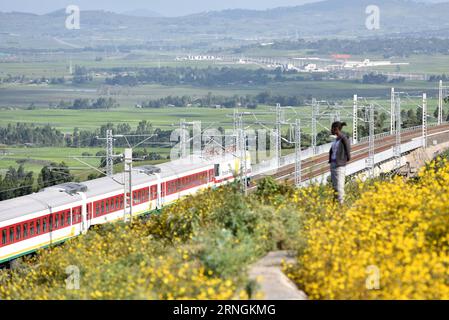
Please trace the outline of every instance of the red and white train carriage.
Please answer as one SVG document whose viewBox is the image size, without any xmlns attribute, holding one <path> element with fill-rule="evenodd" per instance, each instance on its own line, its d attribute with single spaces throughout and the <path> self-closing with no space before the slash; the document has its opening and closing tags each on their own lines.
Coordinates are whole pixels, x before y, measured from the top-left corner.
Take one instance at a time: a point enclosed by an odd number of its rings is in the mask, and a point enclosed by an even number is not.
<svg viewBox="0 0 449 320">
<path fill-rule="evenodd" d="M 124 199 L 123 174 L 117 174 L 112 177 L 106 177 L 81 183 L 69 183 L 51 187 L 40 192 L 25 196 L 0 202 L 0 263 L 4 263 L 42 248 L 59 243 L 86 232 L 90 226 L 115 221 L 124 217 Z M 185 196 L 193 194 L 205 188 L 216 187 L 234 180 L 235 173 L 239 171 L 239 160 L 232 156 L 222 157 L 212 160 L 207 160 L 193 156 L 186 160 L 178 160 L 154 166 L 137 167 L 132 173 L 132 206 L 133 216 L 145 214 L 169 204 Z M 250 160 L 247 156 L 248 175 L 251 170 Z"/>
</svg>

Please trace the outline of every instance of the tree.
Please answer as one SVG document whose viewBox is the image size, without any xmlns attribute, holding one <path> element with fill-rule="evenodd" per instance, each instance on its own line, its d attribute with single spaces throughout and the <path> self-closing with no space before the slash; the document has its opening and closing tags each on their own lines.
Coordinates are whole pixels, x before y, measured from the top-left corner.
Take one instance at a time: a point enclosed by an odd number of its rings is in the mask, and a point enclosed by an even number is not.
<svg viewBox="0 0 449 320">
<path fill-rule="evenodd" d="M 72 147 L 79 148 L 80 146 L 80 135 L 78 127 L 75 127 L 73 132 L 72 139 Z"/>
<path fill-rule="evenodd" d="M 60 164 L 52 163 L 48 166 L 43 167 L 40 172 L 38 178 L 38 184 L 40 188 L 45 188 L 56 185 L 64 183 L 73 181 L 74 179 L 73 175 L 70 174 L 70 171 L 65 163 L 61 162 Z"/>
<path fill-rule="evenodd" d="M 20 165 L 18 169 L 11 167 L 8 169 L 4 177 L 0 176 L 0 201 L 22 196 L 33 193 L 33 188 L 34 180 L 32 172 L 25 172 L 23 165 Z"/>
<path fill-rule="evenodd" d="M 385 83 L 388 81 L 388 77 L 385 75 L 381 74 L 369 73 L 371 74 L 367 74 L 363 75 L 363 78 L 362 83 L 367 84 L 380 84 Z"/>
<path fill-rule="evenodd" d="M 148 135 L 152 133 L 152 124 L 146 120 L 143 120 L 139 122 L 136 132 L 137 135 Z"/>
</svg>

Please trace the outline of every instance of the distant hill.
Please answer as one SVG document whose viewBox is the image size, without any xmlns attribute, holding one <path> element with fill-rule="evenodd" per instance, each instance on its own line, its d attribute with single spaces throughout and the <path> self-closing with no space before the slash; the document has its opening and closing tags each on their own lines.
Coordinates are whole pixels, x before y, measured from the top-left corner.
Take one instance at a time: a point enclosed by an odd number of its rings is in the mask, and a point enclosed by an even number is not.
<svg viewBox="0 0 449 320">
<path fill-rule="evenodd" d="M 151 10 L 143 9 L 134 9 L 136 10 L 127 11 L 122 13 L 123 15 L 141 17 L 162 17 L 162 15 L 157 12 Z"/>
<path fill-rule="evenodd" d="M 31 46 L 47 46 L 51 39 L 64 39 L 54 44 L 64 47 L 64 43 L 75 43 L 80 46 L 98 46 L 110 44 L 141 44 L 150 41 L 170 41 L 174 44 L 178 41 L 214 41 L 221 38 L 247 40 L 263 40 L 292 38 L 297 36 L 307 38 L 332 37 L 364 37 L 388 35 L 403 33 L 430 32 L 434 34 L 440 30 L 442 35 L 448 37 L 449 21 L 449 2 L 436 4 L 399 0 L 329 0 L 293 7 L 283 7 L 261 11 L 240 9 L 206 12 L 180 17 L 170 17 L 150 16 L 152 12 L 140 12 L 133 11 L 122 14 L 104 11 L 81 11 L 81 30 L 68 30 L 64 28 L 66 16 L 64 9 L 43 15 L 16 13 L 0 13 L 0 47 Z M 374 2 L 380 7 L 381 29 L 376 31 L 367 30 L 365 26 L 366 15 L 365 8 Z M 49 41 L 37 41 L 44 38 Z"/>
</svg>

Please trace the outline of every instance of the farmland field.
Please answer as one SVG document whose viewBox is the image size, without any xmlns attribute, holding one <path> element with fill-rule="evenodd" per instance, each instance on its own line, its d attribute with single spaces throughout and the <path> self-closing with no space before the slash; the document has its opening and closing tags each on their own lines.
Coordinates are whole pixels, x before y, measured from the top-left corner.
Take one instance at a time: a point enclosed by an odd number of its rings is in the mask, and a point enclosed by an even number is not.
<svg viewBox="0 0 449 320">
<path fill-rule="evenodd" d="M 75 159 L 76 157 L 93 167 L 99 167 L 101 161 L 101 157 L 94 157 L 98 151 L 104 151 L 104 148 L 94 148 L 42 147 L 33 147 L 29 148 L 21 147 L 0 147 L 0 174 L 4 174 L 10 167 L 16 168 L 22 164 L 25 170 L 33 172 L 36 179 L 42 167 L 55 163 L 65 162 L 76 179 L 80 181 L 86 180 L 89 174 L 99 174 L 99 172 Z M 168 156 L 170 152 L 170 148 L 153 147 L 149 148 L 151 151 L 159 154 L 164 157 Z M 152 164 L 158 164 L 167 160 L 156 160 L 154 161 L 139 161 L 134 164 L 137 166 Z M 113 167 L 115 172 L 123 172 L 123 164 L 118 164 Z M 122 153 L 124 148 L 114 148 L 115 153 Z M 89 154 L 92 156 L 83 157 L 82 154 Z"/>
<path fill-rule="evenodd" d="M 114 86 L 109 94 L 105 94 L 105 74 L 96 74 L 91 82 L 79 85 L 65 84 L 52 85 L 48 84 L 0 83 L 0 127 L 19 122 L 40 125 L 49 125 L 65 133 L 72 133 L 75 128 L 93 131 L 107 123 L 117 124 L 128 123 L 134 130 L 140 121 L 147 120 L 155 128 L 170 130 L 178 127 L 180 119 L 191 121 L 202 121 L 202 128 L 233 128 L 232 109 L 188 107 L 169 107 L 145 109 L 135 107 L 144 102 L 169 96 L 189 96 L 193 98 L 205 97 L 209 94 L 228 97 L 249 95 L 254 96 L 262 92 L 268 92 L 272 95 L 289 96 L 299 96 L 306 100 L 313 98 L 339 103 L 348 106 L 339 113 L 341 119 L 348 122 L 347 132 L 352 132 L 352 96 L 357 93 L 361 99 L 361 104 L 373 101 L 381 112 L 388 112 L 390 105 L 390 89 L 393 85 L 400 91 L 406 91 L 412 98 L 403 97 L 402 106 L 403 110 L 416 109 L 421 102 L 417 96 L 424 91 L 428 93 L 429 122 L 434 122 L 433 112 L 437 106 L 437 83 L 424 81 L 408 81 L 398 84 L 364 84 L 353 80 L 293 81 L 280 82 L 272 81 L 265 85 L 213 85 L 209 86 L 185 85 L 168 86 L 156 84 L 149 84 L 132 87 Z M 64 77 L 68 80 L 72 77 L 69 73 L 69 61 L 75 66 L 108 70 L 117 67 L 195 67 L 200 68 L 229 66 L 235 68 L 255 69 L 259 66 L 248 64 L 231 64 L 209 61 L 175 61 L 176 56 L 185 56 L 186 52 L 175 52 L 135 51 L 129 54 L 111 53 L 77 53 L 70 55 L 56 52 L 49 55 L 25 55 L 18 61 L 0 62 L 0 77 L 23 75 L 32 79 L 43 77 Z M 83 148 L 37 147 L 29 148 L 8 146 L 0 148 L 0 174 L 10 166 L 16 167 L 22 163 L 27 170 L 38 173 L 43 166 L 53 162 L 65 161 L 70 168 L 84 167 L 72 172 L 81 179 L 94 172 L 70 157 L 88 153 L 93 154 L 105 148 Z M 447 56 L 437 55 L 428 60 L 424 56 L 413 55 L 407 58 L 396 59 L 395 62 L 410 62 L 410 66 L 401 66 L 401 72 L 422 72 L 439 74 L 449 62 Z M 55 109 L 60 101 L 70 102 L 79 98 L 96 99 L 100 97 L 114 98 L 120 106 L 112 109 L 84 110 Z M 251 115 L 244 118 L 249 129 L 259 129 L 263 127 L 256 121 L 263 121 L 265 127 L 272 127 L 275 119 L 274 113 L 267 113 L 273 106 L 259 105 L 256 110 L 250 110 L 257 114 L 257 119 Z M 285 119 L 291 121 L 299 117 L 302 122 L 302 132 L 311 134 L 311 106 L 303 104 L 286 111 Z M 275 51 L 265 48 L 247 54 L 254 56 L 277 56 L 292 57 L 309 54 L 304 51 Z M 318 131 L 328 130 L 333 119 L 327 106 L 323 104 L 320 111 L 325 113 L 318 122 Z M 158 148 L 148 145 L 149 151 L 165 156 L 169 153 L 169 148 Z M 85 159 L 90 165 L 98 166 L 100 159 Z M 288 132 L 288 126 L 283 126 L 284 135 Z M 366 57 L 354 56 L 353 59 L 360 60 Z M 392 67 L 379 70 L 394 71 Z M 370 57 L 374 60 L 383 57 Z"/>
</svg>

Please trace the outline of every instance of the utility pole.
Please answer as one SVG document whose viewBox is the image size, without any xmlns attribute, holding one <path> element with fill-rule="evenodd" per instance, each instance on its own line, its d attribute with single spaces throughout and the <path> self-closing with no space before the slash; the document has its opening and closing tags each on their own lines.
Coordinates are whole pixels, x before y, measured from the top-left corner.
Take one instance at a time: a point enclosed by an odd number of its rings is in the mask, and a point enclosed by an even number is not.
<svg viewBox="0 0 449 320">
<path fill-rule="evenodd" d="M 106 130 L 106 138 L 101 138 L 97 136 L 96 139 L 101 140 L 106 140 L 106 171 L 105 169 L 106 176 L 110 177 L 113 176 L 113 172 L 114 158 L 121 158 L 123 155 L 113 155 L 113 147 L 115 138 L 124 138 L 131 149 L 131 146 L 128 141 L 127 137 L 146 137 L 145 139 L 133 147 L 135 148 L 148 140 L 153 137 L 158 135 L 118 135 L 114 135 L 112 130 Z"/>
<path fill-rule="evenodd" d="M 106 142 L 106 151 L 105 168 L 105 172 L 106 176 L 110 177 L 113 176 L 114 171 L 113 173 L 114 157 L 113 150 L 114 138 L 113 131 L 109 129 L 107 130 L 106 131 L 106 136 L 105 138 L 95 137 L 99 140 L 105 140 Z"/>
<path fill-rule="evenodd" d="M 187 146 L 186 127 L 186 123 L 185 119 L 181 119 L 180 122 L 180 157 L 181 159 L 185 159 L 187 156 Z"/>
<path fill-rule="evenodd" d="M 391 90 L 391 97 L 390 120 L 390 135 L 393 135 L 395 131 L 395 112 L 396 114 L 395 107 L 395 90 L 393 87 Z"/>
<path fill-rule="evenodd" d="M 427 148 L 427 94 L 425 93 L 423 93 L 422 112 L 422 132 L 423 144 L 423 148 Z"/>
<path fill-rule="evenodd" d="M 439 82 L 439 96 L 438 113 L 438 125 L 441 125 L 443 121 L 443 82 L 441 79 Z"/>
<path fill-rule="evenodd" d="M 193 123 L 192 121 L 193 129 L 193 139 L 192 137 L 193 145 L 193 154 L 199 157 L 202 155 L 202 150 L 201 146 L 202 138 L 201 132 L 202 134 L 201 127 L 201 121 L 194 121 Z"/>
<path fill-rule="evenodd" d="M 237 116 L 235 120 L 236 124 L 237 134 L 237 153 L 239 156 L 240 168 L 240 181 L 243 193 L 246 197 L 247 194 L 247 179 L 246 175 L 247 175 L 246 152 L 246 140 L 244 128 L 243 117 L 243 113 L 233 114 Z"/>
<path fill-rule="evenodd" d="M 113 168 L 114 164 L 113 153 L 113 143 L 114 139 L 112 130 L 107 130 L 106 133 L 106 175 L 109 177 L 113 175 Z"/>
<path fill-rule="evenodd" d="M 316 100 L 317 99 L 312 99 L 312 124 L 311 122 L 312 130 L 312 145 L 313 155 L 316 155 L 317 149 L 317 119 L 319 112 L 319 106 Z"/>
<path fill-rule="evenodd" d="M 368 110 L 369 132 L 369 155 L 367 159 L 366 160 L 366 167 L 369 169 L 371 178 L 375 177 L 374 176 L 374 164 L 375 148 L 374 141 L 375 143 L 374 136 L 374 106 L 375 105 L 371 104 L 368 106 Z"/>
<path fill-rule="evenodd" d="M 302 159 L 301 152 L 301 128 L 300 119 L 296 119 L 295 126 L 295 183 L 296 187 L 300 187 L 302 183 L 302 170 L 301 163 Z"/>
<path fill-rule="evenodd" d="M 282 111 L 281 106 L 278 102 L 276 105 L 276 119 L 275 140 L 275 151 L 276 163 L 276 167 L 279 168 L 281 164 L 281 158 L 282 154 L 281 152 L 282 146 L 282 142 L 281 138 L 282 138 L 281 134 L 282 134 L 281 130 L 282 116 Z"/>
<path fill-rule="evenodd" d="M 125 160 L 124 165 L 124 179 L 123 177 L 124 185 L 124 221 L 128 223 L 128 221 L 132 223 L 133 216 L 132 209 L 133 200 L 132 189 L 132 148 L 127 148 L 124 152 L 124 156 Z"/>
<path fill-rule="evenodd" d="M 357 144 L 358 140 L 358 96 L 356 95 L 354 95 L 353 106 L 353 144 Z"/>
<path fill-rule="evenodd" d="M 395 168 L 398 169 L 401 167 L 401 103 L 400 96 L 399 94 L 395 94 L 395 99 L 394 97 L 395 105 L 395 135 L 396 137 L 394 150 L 395 164 Z"/>
</svg>

